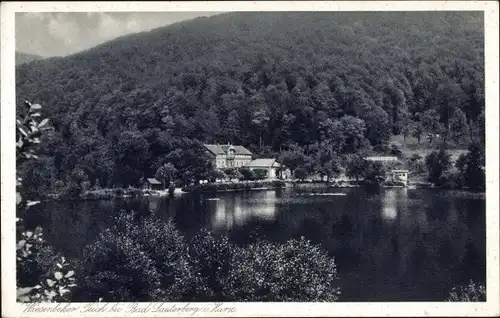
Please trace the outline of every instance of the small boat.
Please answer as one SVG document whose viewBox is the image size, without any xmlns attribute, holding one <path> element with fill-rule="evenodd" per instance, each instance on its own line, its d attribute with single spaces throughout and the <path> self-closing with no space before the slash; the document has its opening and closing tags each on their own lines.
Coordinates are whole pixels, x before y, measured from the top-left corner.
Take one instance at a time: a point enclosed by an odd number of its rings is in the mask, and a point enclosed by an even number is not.
<svg viewBox="0 0 500 318">
<path fill-rule="evenodd" d="M 221 199 L 219 198 L 208 198 L 205 200 L 210 201 L 217 201 Z"/>
</svg>

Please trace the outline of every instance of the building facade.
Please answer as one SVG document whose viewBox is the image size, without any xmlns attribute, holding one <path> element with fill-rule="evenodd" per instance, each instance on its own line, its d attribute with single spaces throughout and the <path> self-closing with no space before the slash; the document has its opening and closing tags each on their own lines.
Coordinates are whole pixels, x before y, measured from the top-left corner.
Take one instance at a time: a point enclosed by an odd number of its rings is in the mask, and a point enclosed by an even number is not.
<svg viewBox="0 0 500 318">
<path fill-rule="evenodd" d="M 249 150 L 242 146 L 227 144 L 228 145 L 210 144 L 205 144 L 206 151 L 215 168 L 219 169 L 234 168 L 247 168 L 250 170 L 264 170 L 267 172 L 266 179 L 288 179 L 291 175 L 290 170 L 284 167 L 273 158 L 266 158 L 252 159 L 252 154 Z"/>
<path fill-rule="evenodd" d="M 262 159 L 257 159 L 253 160 L 246 165 L 247 168 L 253 171 L 258 169 L 267 171 L 266 179 L 274 179 L 281 178 L 281 166 L 276 160 L 271 158 L 268 159 L 264 158 L 260 158 Z"/>
<path fill-rule="evenodd" d="M 400 169 L 402 170 L 391 170 L 390 177 L 390 181 L 400 183 L 407 187 L 408 184 L 408 175 L 409 171 L 408 170 L 404 170 Z"/>
<path fill-rule="evenodd" d="M 370 156 L 363 158 L 368 161 L 373 161 L 385 163 L 390 162 L 395 162 L 399 160 L 398 157 L 394 156 Z"/>
<path fill-rule="evenodd" d="M 245 166 L 252 161 L 252 154 L 249 150 L 242 146 L 238 146 L 227 144 L 228 145 L 208 144 L 204 144 L 208 155 L 214 166 L 219 169 L 230 168 L 237 168 Z"/>
<path fill-rule="evenodd" d="M 143 183 L 143 189 L 146 190 L 162 190 L 163 188 L 162 182 L 159 181 L 155 178 L 146 178 Z"/>
</svg>

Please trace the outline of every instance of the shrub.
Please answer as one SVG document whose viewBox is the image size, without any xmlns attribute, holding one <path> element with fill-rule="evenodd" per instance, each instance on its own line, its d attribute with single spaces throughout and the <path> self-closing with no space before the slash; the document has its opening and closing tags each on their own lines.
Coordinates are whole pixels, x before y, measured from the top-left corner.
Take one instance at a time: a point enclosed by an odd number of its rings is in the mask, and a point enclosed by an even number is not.
<svg viewBox="0 0 500 318">
<path fill-rule="evenodd" d="M 400 148 L 395 144 L 391 144 L 390 147 L 389 153 L 394 156 L 401 157 L 402 157 L 403 154 Z"/>
<path fill-rule="evenodd" d="M 241 179 L 244 177 L 240 171 L 236 168 L 226 168 L 222 170 L 223 175 L 217 178 L 220 179 L 228 179 L 226 178 L 233 179 Z"/>
<path fill-rule="evenodd" d="M 294 174 L 295 178 L 302 180 L 304 180 L 307 176 L 308 175 L 306 169 L 300 167 L 296 169 Z"/>
<path fill-rule="evenodd" d="M 408 160 L 407 162 L 409 168 L 412 173 L 416 173 L 417 174 L 425 172 L 426 167 L 422 159 L 423 159 L 421 155 L 417 154 L 413 154 Z"/>
<path fill-rule="evenodd" d="M 84 270 L 82 274 L 81 297 L 86 301 L 94 301 L 100 298 L 106 301 L 156 301 L 179 300 L 195 282 L 191 274 L 186 255 L 186 247 L 183 238 L 175 228 L 171 221 L 157 221 L 150 216 L 142 220 L 136 220 L 132 214 L 121 214 L 116 220 L 115 225 L 101 233 L 97 242 L 87 247 L 84 252 Z"/>
<path fill-rule="evenodd" d="M 18 243 L 16 249 L 16 254 L 18 262 L 17 271 L 17 280 L 19 285 L 26 286 L 33 286 L 39 283 L 41 277 L 51 269 L 54 264 L 53 260 L 58 256 L 51 247 L 46 242 L 43 238 L 43 235 L 41 227 L 37 227 L 34 231 L 25 231 L 21 233 L 21 238 Z"/>
<path fill-rule="evenodd" d="M 486 289 L 484 285 L 476 283 L 471 280 L 467 286 L 461 286 L 458 288 L 454 287 L 448 297 L 446 301 L 463 302 L 473 302 L 486 301 Z"/>
<path fill-rule="evenodd" d="M 252 244 L 234 255 L 229 276 L 225 285 L 227 297 L 235 301 L 336 301 L 341 293 L 337 283 L 338 275 L 334 259 L 330 257 L 317 246 L 313 245 L 307 240 L 303 238 L 299 240 L 291 240 L 283 244 L 275 244 L 263 241 Z"/>
<path fill-rule="evenodd" d="M 255 169 L 253 170 L 255 177 L 256 180 L 261 180 L 265 179 L 268 175 L 268 171 L 265 169 Z"/>
<path fill-rule="evenodd" d="M 255 175 L 254 171 L 251 170 L 247 168 L 243 167 L 244 168 L 240 168 L 239 171 L 241 173 L 243 181 L 244 180 L 254 180 L 256 176 Z"/>
<path fill-rule="evenodd" d="M 334 260 L 316 246 L 304 239 L 288 241 L 285 245 L 259 241 L 247 247 L 241 247 L 230 243 L 226 237 L 216 237 L 204 229 L 192 238 L 188 245 L 170 221 L 165 221 L 148 216 L 141 220 L 131 214 L 120 214 L 112 228 L 103 231 L 100 235 L 98 241 L 85 249 L 79 294 L 74 300 L 85 301 L 94 301 L 100 298 L 105 301 L 305 301 L 335 301 L 340 293 L 337 283 L 337 272 Z"/>
<path fill-rule="evenodd" d="M 227 237 L 216 237 L 203 228 L 189 243 L 189 260 L 195 275 L 198 279 L 196 287 L 192 294 L 192 300 L 201 301 L 215 301 L 228 300 L 224 292 L 225 286 L 232 264 L 232 260 L 234 256 L 241 248 L 229 243 Z"/>
<path fill-rule="evenodd" d="M 378 162 L 368 162 L 366 166 L 366 169 L 364 173 L 364 183 L 367 185 L 379 185 L 383 183 L 386 179 L 386 170 L 382 163 Z"/>
<path fill-rule="evenodd" d="M 437 185 L 441 185 L 447 181 L 443 179 L 443 175 L 447 172 L 450 167 L 451 169 L 451 157 L 449 153 L 442 149 L 438 152 L 439 151 L 434 151 L 428 155 L 425 160 L 426 165 L 429 172 L 428 181 L 436 184 Z"/>
<path fill-rule="evenodd" d="M 130 187 L 126 189 L 125 192 L 128 195 L 130 195 L 134 197 L 142 195 L 142 190 L 137 188 Z"/>
</svg>

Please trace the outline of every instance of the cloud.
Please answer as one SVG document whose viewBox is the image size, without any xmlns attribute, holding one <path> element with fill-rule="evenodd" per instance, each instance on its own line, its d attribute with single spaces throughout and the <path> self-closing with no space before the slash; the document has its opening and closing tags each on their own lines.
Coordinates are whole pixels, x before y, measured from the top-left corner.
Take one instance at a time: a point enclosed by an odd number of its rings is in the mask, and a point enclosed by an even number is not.
<svg viewBox="0 0 500 318">
<path fill-rule="evenodd" d="M 75 12 L 35 13 L 16 13 L 16 50 L 23 52 L 47 56 L 62 56 L 78 52 L 100 44 L 117 37 L 132 33 L 142 32 L 184 20 L 202 16 L 211 16 L 216 12 Z"/>
</svg>

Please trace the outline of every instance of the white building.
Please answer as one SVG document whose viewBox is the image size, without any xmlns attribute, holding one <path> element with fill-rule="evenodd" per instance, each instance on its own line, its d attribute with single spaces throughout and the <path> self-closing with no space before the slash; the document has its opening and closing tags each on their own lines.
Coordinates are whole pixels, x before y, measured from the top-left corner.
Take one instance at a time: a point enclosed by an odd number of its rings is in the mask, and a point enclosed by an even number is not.
<svg viewBox="0 0 500 318">
<path fill-rule="evenodd" d="M 244 166 L 253 171 L 258 169 L 267 171 L 267 175 L 266 178 L 269 179 L 273 179 L 282 178 L 282 176 L 280 172 L 281 166 L 276 160 L 277 159 L 267 158 L 259 158 L 261 159 L 256 159 Z"/>
<path fill-rule="evenodd" d="M 398 157 L 394 156 L 371 156 L 363 158 L 368 161 L 386 162 L 394 162 L 399 160 Z"/>
<path fill-rule="evenodd" d="M 395 182 L 399 182 L 407 186 L 408 182 L 408 175 L 409 171 L 407 170 L 391 170 L 390 177 L 390 181 Z"/>
<path fill-rule="evenodd" d="M 266 179 L 275 179 L 279 178 L 286 179 L 290 178 L 290 170 L 283 167 L 273 158 L 261 158 L 252 160 L 252 154 L 249 150 L 242 146 L 227 144 L 228 145 L 210 144 L 205 144 L 206 151 L 215 168 L 219 169 L 232 168 L 247 168 L 250 170 L 257 170 L 259 169 L 267 171 Z"/>
<path fill-rule="evenodd" d="M 214 166 L 219 169 L 228 168 L 238 168 L 244 166 L 252 161 L 252 154 L 249 150 L 242 146 L 238 146 L 227 144 L 228 145 L 210 144 L 204 144 L 208 154 L 212 161 Z"/>
</svg>

